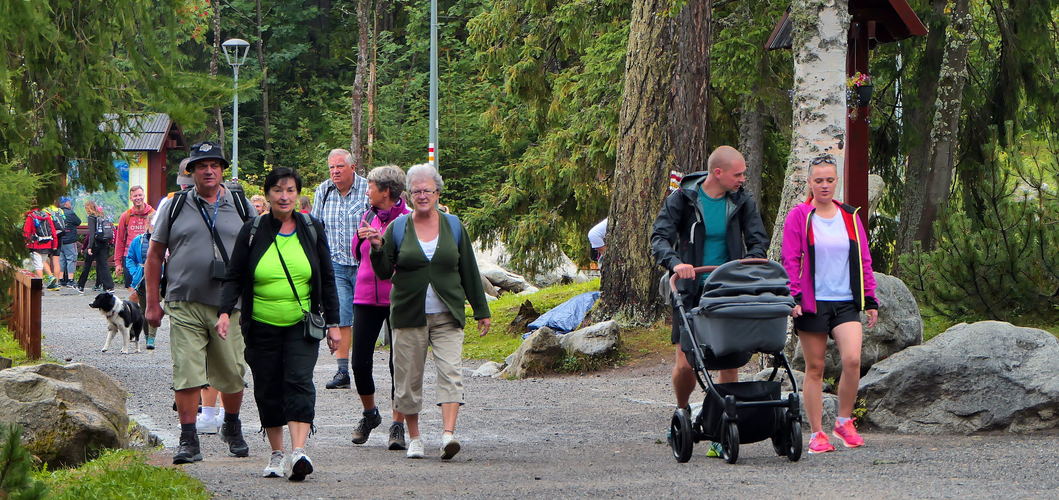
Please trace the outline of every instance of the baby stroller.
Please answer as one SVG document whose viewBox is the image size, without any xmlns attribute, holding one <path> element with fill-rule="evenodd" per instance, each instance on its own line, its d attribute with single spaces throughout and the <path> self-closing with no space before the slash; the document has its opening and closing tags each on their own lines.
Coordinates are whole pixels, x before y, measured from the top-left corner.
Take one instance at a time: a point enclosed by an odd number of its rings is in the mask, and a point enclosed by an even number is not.
<svg viewBox="0 0 1059 500">
<path fill-rule="evenodd" d="M 671 297 L 679 313 L 680 343 L 699 384 L 706 393 L 701 410 L 697 415 L 689 415 L 686 410 L 678 408 L 671 419 L 670 443 L 675 460 L 682 463 L 690 459 L 695 442 L 708 440 L 720 443 L 724 460 L 732 465 L 738 460 L 740 443 L 755 443 L 770 437 L 776 454 L 798 461 L 802 451 L 799 398 L 795 379 L 783 350 L 786 341 L 787 319 L 795 303 L 789 292 L 787 274 L 780 264 L 766 259 L 744 259 L 717 266 L 695 267 L 696 274 L 711 273 L 705 281 L 698 306 L 687 313 L 675 274 L 670 280 Z M 754 352 L 769 354 L 773 359 L 773 370 L 767 381 L 714 384 L 707 370 L 736 368 L 744 364 Z M 781 365 L 792 385 L 792 392 L 781 400 L 781 382 L 775 379 Z"/>
</svg>

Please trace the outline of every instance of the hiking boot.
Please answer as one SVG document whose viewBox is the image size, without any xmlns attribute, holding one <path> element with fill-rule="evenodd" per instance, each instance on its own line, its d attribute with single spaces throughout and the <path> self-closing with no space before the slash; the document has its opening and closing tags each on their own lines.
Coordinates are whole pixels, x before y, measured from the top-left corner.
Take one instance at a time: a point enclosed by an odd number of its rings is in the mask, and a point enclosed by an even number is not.
<svg viewBox="0 0 1059 500">
<path fill-rule="evenodd" d="M 441 460 L 448 460 L 452 458 L 460 451 L 461 447 L 459 441 L 455 438 L 453 434 L 447 433 L 443 433 L 442 439 L 441 456 Z"/>
<path fill-rule="evenodd" d="M 230 421 L 225 421 L 222 425 L 220 431 L 221 440 L 229 445 L 229 450 L 231 454 L 237 457 L 247 457 L 249 454 L 249 448 L 243 437 L 241 430 L 241 421 L 237 419 Z"/>
<path fill-rule="evenodd" d="M 830 452 L 835 450 L 834 446 L 830 444 L 828 437 L 822 432 L 817 432 L 812 435 L 809 446 L 808 453 L 813 454 Z"/>
<path fill-rule="evenodd" d="M 352 442 L 356 444 L 363 444 L 367 441 L 372 430 L 380 425 L 382 420 L 377 408 L 363 413 L 363 418 L 359 420 L 357 427 L 354 430 L 352 436 Z"/>
<path fill-rule="evenodd" d="M 417 438 L 409 440 L 408 447 L 406 453 L 406 458 L 416 459 L 420 459 L 424 457 L 424 447 L 421 439 Z"/>
<path fill-rule="evenodd" d="M 405 439 L 405 428 L 403 423 L 395 422 L 390 427 L 389 431 L 388 448 L 390 450 L 405 450 L 407 447 Z"/>
<path fill-rule="evenodd" d="M 78 292 L 80 295 L 84 295 L 85 291 L 84 286 L 77 285 L 75 288 Z"/>
<path fill-rule="evenodd" d="M 177 451 L 173 458 L 173 464 L 185 464 L 203 460 L 200 448 L 196 433 L 190 432 L 182 432 L 179 441 L 179 446 Z"/>
<path fill-rule="evenodd" d="M 269 461 L 262 474 L 262 477 L 268 478 L 275 477 L 281 477 L 284 473 L 284 464 L 285 464 L 283 451 L 278 450 L 272 450 Z"/>
<path fill-rule="evenodd" d="M 155 338 L 151 337 L 148 337 L 146 341 L 146 349 L 149 350 L 154 350 L 155 348 Z"/>
<path fill-rule="evenodd" d="M 313 472 L 313 466 L 311 461 L 302 448 L 295 448 L 290 458 L 289 456 L 285 463 L 286 466 L 284 470 L 289 481 L 303 481 L 305 477 Z"/>
<path fill-rule="evenodd" d="M 325 389 L 351 389 L 351 380 L 348 372 L 336 372 L 332 380 L 325 384 Z"/>
<path fill-rule="evenodd" d="M 47 280 L 47 284 L 46 286 L 47 290 L 52 291 L 57 291 L 61 289 L 61 287 L 57 279 L 53 276 Z"/>
<path fill-rule="evenodd" d="M 850 419 L 840 426 L 836 423 L 832 434 L 841 441 L 844 446 L 850 448 L 858 447 L 863 445 L 864 441 L 859 435 L 854 426 L 854 419 Z"/>
</svg>

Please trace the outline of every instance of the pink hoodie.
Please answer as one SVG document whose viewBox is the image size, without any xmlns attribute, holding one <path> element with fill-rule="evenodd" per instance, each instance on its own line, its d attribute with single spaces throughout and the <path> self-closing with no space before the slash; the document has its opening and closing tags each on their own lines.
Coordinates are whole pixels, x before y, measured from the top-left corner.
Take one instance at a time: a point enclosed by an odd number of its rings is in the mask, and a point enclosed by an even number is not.
<svg viewBox="0 0 1059 500">
<path fill-rule="evenodd" d="M 384 306 L 390 306 L 391 280 L 379 280 L 370 264 L 371 243 L 366 240 L 361 241 L 355 234 L 351 245 L 360 263 L 357 273 L 353 303 L 361 305 Z M 380 233 L 384 232 L 388 224 L 400 216 L 412 212 L 405 204 L 402 198 L 388 210 L 380 211 L 373 207 L 366 211 L 358 227 L 362 225 L 364 220 L 371 216 L 370 226 L 379 229 Z"/>
<path fill-rule="evenodd" d="M 792 208 L 785 220 L 783 228 L 782 263 L 790 278 L 790 291 L 806 313 L 816 313 L 816 306 L 814 280 L 815 264 L 814 241 L 811 225 L 811 217 L 816 211 L 809 200 Z M 866 232 L 856 213 L 858 208 L 835 201 L 850 236 L 850 262 L 860 260 L 859 272 L 850 276 L 850 284 L 855 303 L 861 310 L 878 309 L 878 303 L 874 293 L 876 286 L 871 266 L 871 259 Z"/>
</svg>

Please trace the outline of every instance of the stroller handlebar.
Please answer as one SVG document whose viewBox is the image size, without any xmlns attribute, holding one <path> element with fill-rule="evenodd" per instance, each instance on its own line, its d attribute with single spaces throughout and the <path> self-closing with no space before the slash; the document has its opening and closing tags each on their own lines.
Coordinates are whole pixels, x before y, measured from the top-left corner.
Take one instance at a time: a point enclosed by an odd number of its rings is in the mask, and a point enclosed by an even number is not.
<svg viewBox="0 0 1059 500">
<path fill-rule="evenodd" d="M 766 264 L 770 262 L 770 260 L 766 258 L 745 258 L 738 261 L 743 264 Z M 696 276 L 716 270 L 719 266 L 713 265 L 715 266 L 699 266 L 692 268 Z M 676 283 L 680 279 L 676 274 L 672 274 L 669 281 L 671 290 L 673 293 L 677 293 Z"/>
</svg>

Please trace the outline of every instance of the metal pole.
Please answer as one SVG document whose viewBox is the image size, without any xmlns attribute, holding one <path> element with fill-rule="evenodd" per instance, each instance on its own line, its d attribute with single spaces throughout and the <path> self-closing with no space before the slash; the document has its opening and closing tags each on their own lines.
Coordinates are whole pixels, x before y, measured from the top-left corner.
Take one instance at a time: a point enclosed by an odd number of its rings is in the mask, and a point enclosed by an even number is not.
<svg viewBox="0 0 1059 500">
<path fill-rule="evenodd" d="M 232 165 L 232 180 L 238 179 L 238 124 L 239 120 L 238 109 L 238 91 L 239 69 L 239 65 L 233 65 L 234 77 L 233 123 L 232 158 L 231 167 Z"/>
<path fill-rule="evenodd" d="M 431 166 L 437 167 L 437 149 L 438 139 L 437 135 L 438 119 L 438 56 L 437 52 L 438 48 L 438 35 L 437 0 L 431 0 L 430 53 L 429 124 L 429 138 L 428 161 Z"/>
</svg>

